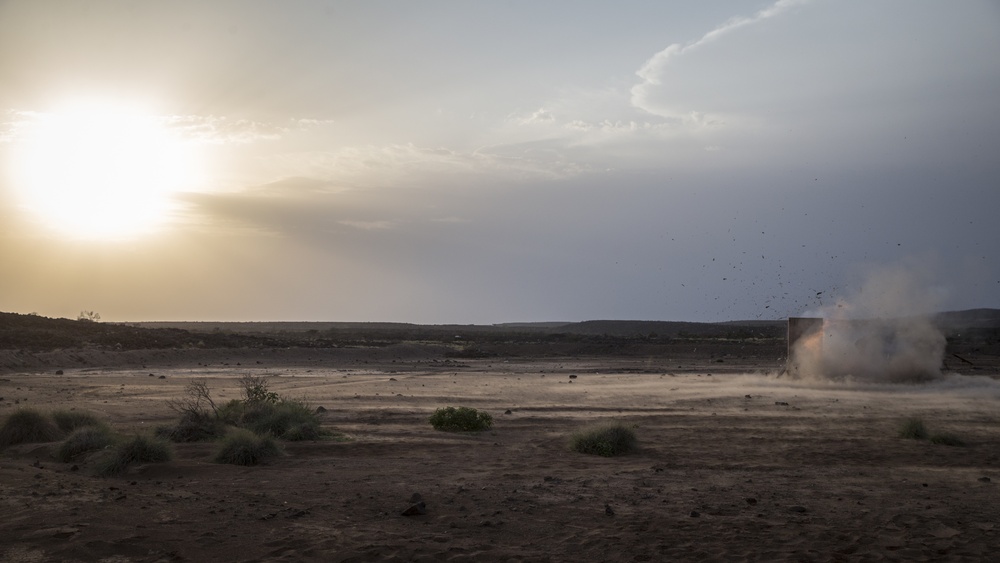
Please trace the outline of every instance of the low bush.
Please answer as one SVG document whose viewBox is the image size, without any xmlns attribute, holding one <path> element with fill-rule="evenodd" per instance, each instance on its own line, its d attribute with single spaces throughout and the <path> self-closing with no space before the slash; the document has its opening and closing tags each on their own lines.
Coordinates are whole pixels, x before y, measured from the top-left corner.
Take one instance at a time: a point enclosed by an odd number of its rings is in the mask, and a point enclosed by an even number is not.
<svg viewBox="0 0 1000 563">
<path fill-rule="evenodd" d="M 270 436 L 259 436 L 243 428 L 232 432 L 223 439 L 215 458 L 216 463 L 220 463 L 249 466 L 258 464 L 267 459 L 280 455 L 281 451 L 274 439 Z"/>
<path fill-rule="evenodd" d="M 242 393 L 244 398 L 244 402 L 248 404 L 257 403 L 268 403 L 273 404 L 278 403 L 281 398 L 278 394 L 269 390 L 269 380 L 267 376 L 262 376 L 246 374 L 238 379 L 242 389 Z"/>
<path fill-rule="evenodd" d="M 100 450 L 113 443 L 113 438 L 109 429 L 103 425 L 87 426 L 76 429 L 64 440 L 55 452 L 55 457 L 60 461 L 65 463 L 70 461 L 82 454 Z"/>
<path fill-rule="evenodd" d="M 937 434 L 931 435 L 929 439 L 931 443 L 941 445 L 957 447 L 963 447 L 966 445 L 964 441 L 954 435 L 944 433 L 946 434 Z"/>
<path fill-rule="evenodd" d="M 52 413 L 52 418 L 57 426 L 62 432 L 69 433 L 80 428 L 91 426 L 96 427 L 106 426 L 104 422 L 100 420 L 94 415 L 88 412 L 72 410 L 57 410 Z"/>
<path fill-rule="evenodd" d="M 611 422 L 588 427 L 576 433 L 571 437 L 570 446 L 572 450 L 580 453 L 610 457 L 629 453 L 637 449 L 637 438 L 633 429 L 625 424 L 617 422 Z"/>
<path fill-rule="evenodd" d="M 297 434 L 302 435 L 309 427 L 313 428 L 318 436 L 319 428 L 319 421 L 315 413 L 303 402 L 292 400 L 283 400 L 277 403 L 259 402 L 249 406 L 245 411 L 242 425 L 259 435 L 267 434 L 279 438 L 287 439 L 286 436 L 292 428 L 298 427 Z"/>
<path fill-rule="evenodd" d="M 205 412 L 187 411 L 180 418 L 177 424 L 173 426 L 162 426 L 157 428 L 155 432 L 156 436 L 175 442 L 183 443 L 215 439 L 225 434 L 225 423 L 213 414 Z"/>
<path fill-rule="evenodd" d="M 901 425 L 899 431 L 899 437 L 906 439 L 923 440 L 928 438 L 928 432 L 922 420 L 918 418 L 911 418 L 904 421 Z"/>
<path fill-rule="evenodd" d="M 16 411 L 9 415 L 0 429 L 0 448 L 23 443 L 51 442 L 59 439 L 64 435 L 57 426 L 44 415 L 37 410 L 24 408 Z"/>
<path fill-rule="evenodd" d="M 169 444 L 165 441 L 140 435 L 136 435 L 132 438 L 116 445 L 106 458 L 102 460 L 97 469 L 98 474 L 104 476 L 114 476 L 123 474 L 134 463 L 156 463 L 169 461 L 173 457 Z"/>
<path fill-rule="evenodd" d="M 436 430 L 449 431 L 482 431 L 490 429 L 493 424 L 492 416 L 485 412 L 480 412 L 473 408 L 463 407 L 444 407 L 436 410 L 429 419 L 430 423 Z"/>
<path fill-rule="evenodd" d="M 317 423 L 309 422 L 303 422 L 299 423 L 295 423 L 282 434 L 281 439 L 288 441 L 298 441 L 317 440 L 325 437 L 329 434 L 322 430 Z"/>
<path fill-rule="evenodd" d="M 217 412 L 217 416 L 223 423 L 231 425 L 238 425 L 243 415 L 246 405 L 243 401 L 237 399 L 233 399 L 218 408 Z"/>
</svg>

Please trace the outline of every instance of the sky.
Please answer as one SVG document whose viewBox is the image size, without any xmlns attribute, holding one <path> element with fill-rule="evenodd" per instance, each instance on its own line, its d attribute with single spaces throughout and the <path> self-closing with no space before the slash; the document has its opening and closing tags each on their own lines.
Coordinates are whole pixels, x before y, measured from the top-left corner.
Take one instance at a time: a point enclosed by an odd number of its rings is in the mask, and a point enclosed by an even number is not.
<svg viewBox="0 0 1000 563">
<path fill-rule="evenodd" d="M 0 11 L 0 310 L 73 318 L 86 309 L 108 321 L 211 320 L 391 321 L 442 324 L 611 319 L 710 321 L 783 318 L 807 313 L 859 293 L 875 272 L 905 271 L 913 307 L 947 310 L 1000 306 L 1000 5 L 988 0 L 581 1 L 180 1 L 174 2 L 6 0 Z"/>
</svg>

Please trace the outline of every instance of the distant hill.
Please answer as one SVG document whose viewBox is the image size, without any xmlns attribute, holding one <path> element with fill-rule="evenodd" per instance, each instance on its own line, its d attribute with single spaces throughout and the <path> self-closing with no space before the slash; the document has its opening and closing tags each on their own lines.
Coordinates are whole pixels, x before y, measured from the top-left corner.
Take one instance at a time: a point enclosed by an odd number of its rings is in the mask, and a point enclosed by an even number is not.
<svg viewBox="0 0 1000 563">
<path fill-rule="evenodd" d="M 562 337 L 660 340 L 697 338 L 728 339 L 770 339 L 785 338 L 786 320 L 713 322 L 595 320 L 579 322 L 508 323 L 492 325 L 422 325 L 406 323 L 324 322 L 158 322 L 112 323 L 50 318 L 12 313 L 0 313 L 0 350 L 47 350 L 92 347 L 129 350 L 196 347 L 207 348 L 325 347 L 359 345 L 383 345 L 390 342 L 426 340 L 440 342 L 553 342 Z M 993 334 L 1000 329 L 1000 309 L 975 309 L 938 313 L 933 320 L 948 334 Z"/>
<path fill-rule="evenodd" d="M 984 328 L 1000 328 L 1000 309 L 984 308 L 959 311 L 946 312 L 938 313 L 934 318 L 935 324 L 943 329 Z"/>
</svg>

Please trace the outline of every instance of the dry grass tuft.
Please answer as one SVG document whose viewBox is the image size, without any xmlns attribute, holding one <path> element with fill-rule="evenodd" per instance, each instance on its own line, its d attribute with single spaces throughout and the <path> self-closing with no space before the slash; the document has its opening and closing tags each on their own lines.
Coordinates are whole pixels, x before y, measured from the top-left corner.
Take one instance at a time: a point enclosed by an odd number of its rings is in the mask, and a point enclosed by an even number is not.
<svg viewBox="0 0 1000 563">
<path fill-rule="evenodd" d="M 580 453 L 609 457 L 627 454 L 637 449 L 637 438 L 633 429 L 623 423 L 617 422 L 610 422 L 588 427 L 574 434 L 569 441 L 571 449 Z"/>
<path fill-rule="evenodd" d="M 173 456 L 168 442 L 162 440 L 141 435 L 137 435 L 132 438 L 116 445 L 107 457 L 100 462 L 97 469 L 97 473 L 102 476 L 116 476 L 125 473 L 130 466 L 136 463 L 157 463 L 169 461 Z"/>
<path fill-rule="evenodd" d="M 215 462 L 220 463 L 249 466 L 258 464 L 267 459 L 280 455 L 281 451 L 274 439 L 269 436 L 259 436 L 248 430 L 240 429 L 232 432 L 223 439 L 220 447 L 215 457 Z"/>
<path fill-rule="evenodd" d="M 63 435 L 59 428 L 44 415 L 37 410 L 24 408 L 16 411 L 9 415 L 0 429 L 0 448 L 26 443 L 50 442 L 60 439 Z"/>
</svg>

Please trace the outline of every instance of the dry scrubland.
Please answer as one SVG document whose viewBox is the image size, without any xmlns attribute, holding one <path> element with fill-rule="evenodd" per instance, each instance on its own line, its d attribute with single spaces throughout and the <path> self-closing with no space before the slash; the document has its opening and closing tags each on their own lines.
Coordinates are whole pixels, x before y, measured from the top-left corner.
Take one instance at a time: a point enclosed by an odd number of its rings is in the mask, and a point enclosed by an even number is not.
<svg viewBox="0 0 1000 563">
<path fill-rule="evenodd" d="M 1000 358 L 988 347 L 952 348 L 947 365 L 952 375 L 924 385 L 870 385 L 793 381 L 779 375 L 784 347 L 770 340 L 691 339 L 660 345 L 655 353 L 636 344 L 575 354 L 525 353 L 525 347 L 458 347 L 439 343 L 304 349 L 14 351 L 6 359 L 45 364 L 44 370 L 9 368 L 0 378 L 0 416 L 25 408 L 91 413 L 121 437 L 152 436 L 154 427 L 177 423 L 168 402 L 183 397 L 191 381 L 206 383 L 218 404 L 240 398 L 240 378 L 249 374 L 269 377 L 270 391 L 323 408 L 318 417 L 328 435 L 314 441 L 278 441 L 283 454 L 251 467 L 215 463 L 219 441 L 172 444 L 172 461 L 135 463 L 118 477 L 95 476 L 100 452 L 60 462 L 55 457 L 61 441 L 13 445 L 0 452 L 0 561 L 189 561 L 212 560 L 418 561 L 901 560 L 984 560 L 994 556 L 1000 537 L 1000 385 L 995 380 Z M 635 431 L 638 450 L 613 458 L 571 451 L 571 436 L 591 424 L 613 421 Z M 493 429 L 476 433 L 436 432 L 427 421 L 436 408 L 464 405 L 492 415 Z M 902 424 L 915 418 L 929 433 L 959 437 L 962 446 L 901 437 Z"/>
</svg>

